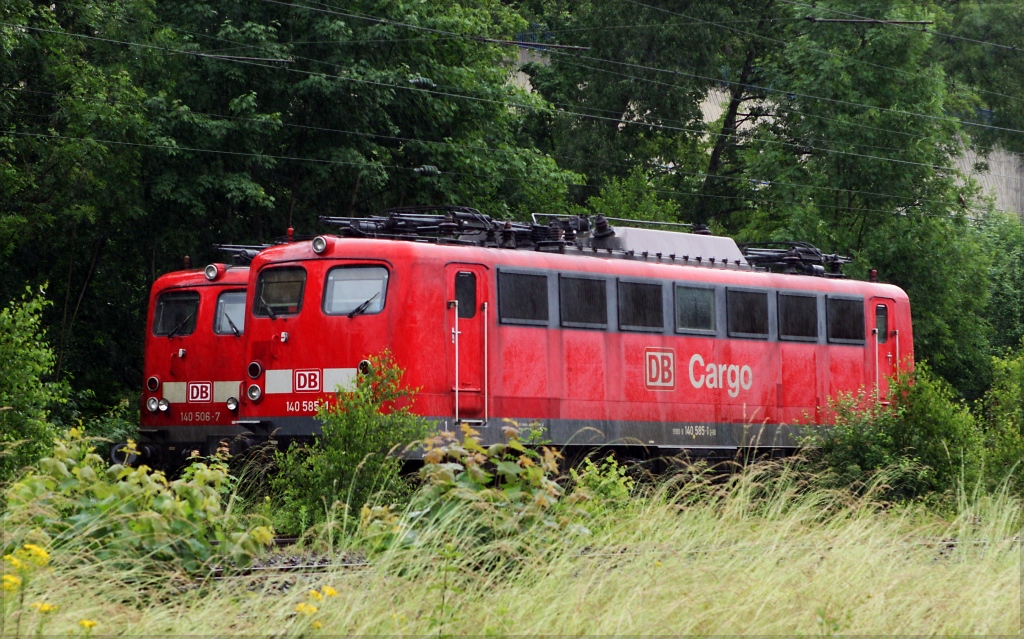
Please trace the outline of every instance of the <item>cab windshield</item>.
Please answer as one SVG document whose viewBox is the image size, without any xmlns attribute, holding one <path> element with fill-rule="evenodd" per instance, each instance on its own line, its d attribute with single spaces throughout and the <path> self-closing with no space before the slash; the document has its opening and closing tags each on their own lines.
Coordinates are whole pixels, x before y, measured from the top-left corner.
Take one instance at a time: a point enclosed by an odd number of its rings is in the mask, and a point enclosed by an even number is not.
<svg viewBox="0 0 1024 639">
<path fill-rule="evenodd" d="M 162 293 L 158 299 L 154 315 L 153 332 L 154 336 L 183 336 L 192 334 L 195 330 L 200 297 L 196 291 L 177 291 Z"/>
<path fill-rule="evenodd" d="M 262 271 L 257 281 L 253 310 L 253 314 L 258 317 L 269 317 L 274 318 L 280 315 L 293 315 L 300 312 L 306 275 L 306 271 L 300 267 L 283 267 L 269 269 Z"/>
<path fill-rule="evenodd" d="M 372 267 L 337 267 L 329 271 L 326 283 L 323 306 L 324 313 L 332 315 L 357 313 L 364 314 L 378 314 L 384 306 L 389 271 L 382 267 L 374 266 Z"/>
<path fill-rule="evenodd" d="M 214 333 L 222 335 L 232 335 L 239 336 L 244 331 L 245 303 L 246 291 L 230 291 L 222 293 L 218 298 L 214 323 Z"/>
</svg>

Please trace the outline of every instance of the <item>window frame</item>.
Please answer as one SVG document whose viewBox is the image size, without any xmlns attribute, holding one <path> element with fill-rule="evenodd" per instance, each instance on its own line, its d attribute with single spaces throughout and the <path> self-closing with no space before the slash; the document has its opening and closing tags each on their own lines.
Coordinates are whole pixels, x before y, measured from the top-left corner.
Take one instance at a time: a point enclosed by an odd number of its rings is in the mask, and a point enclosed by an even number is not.
<svg viewBox="0 0 1024 639">
<path fill-rule="evenodd" d="M 717 336 L 719 332 L 718 312 L 719 308 L 718 300 L 719 296 L 718 293 L 719 287 L 712 285 L 700 283 L 673 281 L 672 301 L 673 303 L 673 329 L 676 334 L 684 334 L 708 336 Z M 679 326 L 678 310 L 679 290 L 682 288 L 709 290 L 712 292 L 713 307 L 712 314 L 715 326 L 713 329 L 707 329 L 685 328 Z"/>
<path fill-rule="evenodd" d="M 550 271 L 498 268 L 496 274 L 496 290 L 498 303 L 497 315 L 500 324 L 528 326 L 550 327 L 552 320 L 552 308 L 550 296 Z M 532 319 L 508 318 L 504 317 L 504 304 L 506 304 L 502 290 L 501 280 L 503 275 L 543 277 L 545 284 L 545 301 L 547 308 L 547 316 L 546 320 Z"/>
<path fill-rule="evenodd" d="M 261 292 L 261 280 L 265 273 L 278 270 L 298 270 L 303 272 L 303 278 L 295 311 L 286 313 L 274 311 L 273 317 L 291 317 L 296 316 L 301 313 L 304 304 L 305 290 L 305 285 L 309 279 L 309 274 L 305 267 L 300 265 L 278 264 L 262 267 L 257 276 L 254 288 L 254 295 L 253 306 L 251 309 L 252 316 L 256 318 L 271 318 L 270 314 L 259 314 L 257 310 L 260 304 Z M 265 303 L 264 308 L 270 308 Z"/>
<path fill-rule="evenodd" d="M 223 336 L 242 337 L 245 333 L 246 302 L 247 291 L 243 288 L 238 289 L 230 289 L 219 292 L 216 297 L 212 329 L 213 334 Z M 243 326 L 239 329 L 239 333 L 237 336 L 231 331 L 222 332 L 217 330 L 218 326 L 221 306 L 221 301 L 224 296 L 233 293 L 242 293 L 243 297 L 242 305 Z"/>
<path fill-rule="evenodd" d="M 725 317 L 726 323 L 725 330 L 725 334 L 727 338 L 749 339 L 763 341 L 770 341 L 772 334 L 772 315 L 771 308 L 772 304 L 771 295 L 772 289 L 766 288 L 738 287 L 727 286 L 725 290 Z M 765 333 L 754 333 L 734 332 L 731 325 L 730 316 L 731 305 L 729 299 L 730 292 L 757 294 L 763 295 L 766 303 L 765 306 L 766 313 L 765 322 Z"/>
<path fill-rule="evenodd" d="M 610 324 L 609 320 L 608 305 L 608 279 L 606 276 L 587 273 L 565 272 L 559 272 L 557 280 L 559 309 L 558 314 L 559 322 L 559 326 L 566 328 L 582 328 L 596 330 L 608 330 Z M 562 286 L 563 279 L 570 280 L 586 280 L 597 281 L 601 283 L 604 294 L 604 323 L 575 322 L 566 320 L 563 309 Z"/>
<path fill-rule="evenodd" d="M 841 300 L 861 302 L 862 314 L 865 312 L 866 300 L 863 296 L 835 294 L 825 294 L 825 336 L 827 343 L 832 344 L 866 346 L 867 342 L 867 322 L 866 318 L 862 317 L 864 337 L 858 339 L 834 338 L 830 335 L 829 326 L 829 300 Z"/>
<path fill-rule="evenodd" d="M 664 333 L 666 329 L 665 324 L 665 281 L 642 278 L 617 277 L 615 285 L 615 305 L 618 330 L 624 332 Z M 661 307 L 660 318 L 660 326 L 652 327 L 628 324 L 623 323 L 621 284 L 631 284 L 659 286 L 659 303 Z"/>
<path fill-rule="evenodd" d="M 778 290 L 776 296 L 776 328 L 779 341 L 786 341 L 810 343 L 818 343 L 820 338 L 820 323 L 818 297 L 817 293 L 811 292 L 798 292 L 790 290 Z M 782 297 L 796 297 L 809 298 L 814 300 L 815 321 L 815 337 L 805 336 L 784 335 L 782 330 L 783 314 L 781 301 Z"/>
<path fill-rule="evenodd" d="M 386 275 L 383 292 L 383 298 L 382 303 L 379 309 L 373 312 L 367 311 L 360 313 L 360 315 L 376 315 L 382 313 L 386 308 L 388 292 L 391 279 L 391 270 L 384 265 L 377 263 L 347 263 L 330 267 L 324 274 L 322 291 L 321 310 L 324 315 L 332 317 L 345 316 L 352 311 L 342 312 L 329 312 L 327 309 L 327 303 L 329 287 L 328 283 L 331 273 L 335 271 L 344 269 L 369 268 L 379 268 L 384 270 Z"/>
</svg>

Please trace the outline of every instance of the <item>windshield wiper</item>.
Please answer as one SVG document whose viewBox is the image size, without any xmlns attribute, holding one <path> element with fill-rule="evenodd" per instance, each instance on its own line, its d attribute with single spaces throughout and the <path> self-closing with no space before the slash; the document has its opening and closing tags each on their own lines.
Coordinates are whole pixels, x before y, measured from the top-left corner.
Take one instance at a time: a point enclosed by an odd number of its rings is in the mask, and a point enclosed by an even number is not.
<svg viewBox="0 0 1024 639">
<path fill-rule="evenodd" d="M 235 325 L 228 314 L 226 310 L 222 313 L 228 322 L 231 329 L 236 337 L 240 337 L 240 332 Z"/>
<path fill-rule="evenodd" d="M 355 315 L 360 314 L 366 311 L 370 304 L 380 295 L 379 291 L 362 303 L 350 312 L 347 316 L 352 319 Z"/>
<path fill-rule="evenodd" d="M 194 312 L 187 316 L 168 333 L 167 337 L 170 338 L 174 336 L 193 316 Z"/>
<path fill-rule="evenodd" d="M 277 315 L 270 306 L 266 302 L 262 295 L 260 297 L 260 301 L 263 307 L 267 312 L 267 313 L 272 320 L 276 320 Z"/>
</svg>

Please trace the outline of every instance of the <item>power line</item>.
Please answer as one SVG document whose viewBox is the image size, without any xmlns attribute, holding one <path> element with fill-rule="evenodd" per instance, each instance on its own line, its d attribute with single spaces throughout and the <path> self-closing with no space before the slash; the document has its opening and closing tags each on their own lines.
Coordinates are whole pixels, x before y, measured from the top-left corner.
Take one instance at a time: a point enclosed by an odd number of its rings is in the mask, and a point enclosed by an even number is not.
<svg viewBox="0 0 1024 639">
<path fill-rule="evenodd" d="M 198 115 L 223 119 L 330 133 L 334 133 L 401 142 L 411 142 L 448 148 L 459 149 L 489 153 L 501 153 L 512 156 L 533 153 L 528 149 L 520 149 L 514 150 L 427 140 L 306 125 L 278 121 L 202 112 L 189 109 L 186 113 L 190 115 Z M 779 181 L 762 178 L 731 176 L 685 171 L 672 167 L 666 170 L 671 174 L 704 178 L 711 177 L 718 179 L 764 185 L 814 189 L 844 194 L 866 195 L 923 202 L 944 204 L 943 200 L 860 190 L 843 189 L 839 188 Z M 583 159 L 583 163 L 630 169 L 634 166 L 594 159 Z M 30 90 L 22 90 L 31 93 L 59 97 L 59 93 Z M 545 154 L 552 159 L 572 160 L 576 158 L 552 154 Z M 172 108 L 149 105 L 139 105 L 147 109 L 152 108 L 173 112 Z M 690 193 L 678 191 L 664 191 L 684 195 L 701 195 L 698 193 Z M 108 100 L 85 100 L 101 104 L 108 103 Z M 390 165 L 394 168 L 403 168 L 398 166 Z"/>
<path fill-rule="evenodd" d="M 206 56 L 216 58 L 222 61 L 307 75 L 408 91 L 421 92 L 426 94 L 467 100 L 482 103 L 498 104 L 504 107 L 515 107 L 545 112 L 556 115 L 571 115 L 576 117 L 617 123 L 623 125 L 633 125 L 646 127 L 651 129 L 719 136 L 726 134 L 711 132 L 705 129 L 696 129 L 684 127 L 676 127 L 637 120 L 627 120 L 620 117 L 610 117 L 553 109 L 536 105 L 497 100 L 412 86 L 382 82 L 359 78 L 303 70 L 290 67 L 281 67 L 264 64 L 255 61 L 217 56 Z M 806 145 L 774 140 L 761 140 L 762 143 L 771 144 L 794 148 L 802 155 L 809 155 L 815 152 L 829 153 L 912 166 L 919 166 L 939 171 L 958 172 L 956 168 L 946 166 L 851 152 L 810 145 Z M 72 37 L 78 37 L 147 48 L 153 48 L 171 50 L 164 47 L 88 36 L 33 27 L 25 28 Z M 267 3 L 275 0 L 262 0 Z"/>
<path fill-rule="evenodd" d="M 720 23 L 703 19 L 666 9 L 645 4 L 636 0 L 621 0 L 628 3 L 686 18 L 694 21 L 719 27 L 728 30 L 784 45 L 790 44 L 789 42 L 751 32 L 733 28 Z M 852 61 L 884 70 L 897 72 L 911 77 L 926 78 L 925 76 L 900 69 L 858 59 L 828 51 L 808 47 L 807 50 L 817 53 Z M 1021 101 L 1022 98 L 994 92 L 978 89 L 980 92 Z M 992 125 L 985 125 L 957 120 L 963 124 L 982 127 L 989 127 Z M 920 114 L 914 114 L 924 117 L 937 117 Z M 1008 129 L 1017 132 L 1024 132 L 1018 130 Z M 816 96 L 803 96 L 813 98 Z"/>
<path fill-rule="evenodd" d="M 942 37 L 990 46 L 997 48 L 1019 52 L 1024 51 L 1019 47 L 958 36 L 942 33 L 926 27 L 920 30 Z M 850 13 L 840 11 L 825 7 L 820 7 L 790 0 L 779 0 L 784 3 L 792 5 L 824 10 L 837 15 L 841 15 L 866 20 L 873 20 L 873 19 Z M 888 24 L 892 24 L 906 28 L 913 28 L 896 22 L 885 21 Z"/>
</svg>

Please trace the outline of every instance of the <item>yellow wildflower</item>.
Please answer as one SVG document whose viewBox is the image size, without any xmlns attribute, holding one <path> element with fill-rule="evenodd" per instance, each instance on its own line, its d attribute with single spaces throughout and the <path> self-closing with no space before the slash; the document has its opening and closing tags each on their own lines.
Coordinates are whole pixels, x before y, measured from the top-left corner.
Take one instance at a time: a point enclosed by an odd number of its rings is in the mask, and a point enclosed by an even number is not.
<svg viewBox="0 0 1024 639">
<path fill-rule="evenodd" d="M 5 591 L 15 591 L 20 586 L 22 582 L 21 578 L 15 575 L 8 574 L 3 576 L 3 582 L 2 589 Z"/>
<path fill-rule="evenodd" d="M 43 602 L 31 603 L 30 607 L 34 608 L 40 613 L 48 613 L 53 611 L 57 609 L 57 605 L 53 605 Z"/>
<path fill-rule="evenodd" d="M 91 630 L 93 628 L 97 625 L 96 621 L 86 619 L 82 619 L 77 623 L 82 627 L 87 630 Z"/>
<path fill-rule="evenodd" d="M 319 591 L 315 590 L 308 591 L 308 597 L 313 600 L 319 602 L 323 601 L 323 595 Z"/>
<path fill-rule="evenodd" d="M 332 587 L 328 585 L 323 587 L 322 592 L 324 596 L 329 597 L 333 597 L 338 595 L 337 591 Z"/>
<path fill-rule="evenodd" d="M 659 560 L 658 559 L 655 563 L 656 568 L 657 567 L 661 567 L 662 566 L 662 562 Z"/>
<path fill-rule="evenodd" d="M 317 630 L 322 628 L 322 623 L 318 621 L 314 621 L 311 625 L 313 629 L 317 629 Z"/>
<path fill-rule="evenodd" d="M 19 558 L 9 554 L 4 556 L 4 560 L 8 562 L 12 565 L 15 570 L 21 571 L 25 569 L 25 565 Z"/>
<path fill-rule="evenodd" d="M 296 605 L 295 610 L 297 613 L 301 613 L 307 615 L 311 615 L 319 610 L 314 606 L 304 602 L 303 602 Z"/>
<path fill-rule="evenodd" d="M 32 544 L 24 544 L 23 548 L 28 554 L 28 559 L 39 566 L 45 566 L 49 562 L 50 557 L 47 551 L 38 545 Z"/>
</svg>

